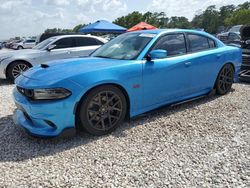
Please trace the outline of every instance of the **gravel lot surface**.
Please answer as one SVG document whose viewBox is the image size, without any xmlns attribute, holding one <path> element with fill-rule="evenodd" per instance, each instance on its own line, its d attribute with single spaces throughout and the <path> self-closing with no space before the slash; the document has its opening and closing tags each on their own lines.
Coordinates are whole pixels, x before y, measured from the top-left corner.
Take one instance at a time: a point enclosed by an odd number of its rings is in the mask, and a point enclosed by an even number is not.
<svg viewBox="0 0 250 188">
<path fill-rule="evenodd" d="M 14 86 L 3 80 L 0 81 L 0 187 L 104 187 L 192 187 L 250 187 L 250 85 L 244 84 L 234 84 L 232 91 L 228 95 L 219 97 L 215 96 L 204 98 L 197 101 L 173 107 L 166 107 L 132 120 L 124 124 L 111 135 L 100 137 L 94 137 L 84 133 L 80 135 L 53 139 L 37 139 L 30 137 L 21 129 L 13 124 L 11 115 L 15 107 L 11 98 L 11 93 Z"/>
</svg>

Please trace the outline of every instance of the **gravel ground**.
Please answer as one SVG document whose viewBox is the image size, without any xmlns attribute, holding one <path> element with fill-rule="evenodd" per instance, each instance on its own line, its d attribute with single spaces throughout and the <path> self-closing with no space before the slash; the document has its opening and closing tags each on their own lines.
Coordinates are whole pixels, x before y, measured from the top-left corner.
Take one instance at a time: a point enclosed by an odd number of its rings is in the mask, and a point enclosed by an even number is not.
<svg viewBox="0 0 250 188">
<path fill-rule="evenodd" d="M 11 98 L 11 92 L 14 86 L 0 79 L 0 187 L 119 187 L 222 187 L 250 187 L 250 85 L 244 84 L 234 84 L 232 91 L 228 95 L 219 97 L 215 96 L 205 98 L 192 102 L 172 107 L 166 107 L 137 118 L 125 123 L 111 135 L 100 137 L 94 137 L 84 133 L 80 135 L 65 138 L 45 139 L 37 139 L 29 137 L 22 129 L 13 125 L 11 115 L 15 107 Z"/>
</svg>

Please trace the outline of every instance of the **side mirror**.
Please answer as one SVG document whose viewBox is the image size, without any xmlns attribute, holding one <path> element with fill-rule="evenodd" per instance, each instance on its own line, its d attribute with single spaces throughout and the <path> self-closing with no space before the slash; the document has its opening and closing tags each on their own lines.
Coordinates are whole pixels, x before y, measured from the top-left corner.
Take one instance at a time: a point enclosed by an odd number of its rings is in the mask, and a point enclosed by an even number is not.
<svg viewBox="0 0 250 188">
<path fill-rule="evenodd" d="M 48 46 L 47 49 L 49 51 L 53 50 L 56 46 L 55 44 L 52 44 Z"/>
<path fill-rule="evenodd" d="M 147 56 L 147 60 L 150 61 L 154 59 L 162 59 L 167 57 L 167 51 L 166 50 L 158 49 L 156 50 L 154 50 L 150 51 L 148 55 Z"/>
</svg>

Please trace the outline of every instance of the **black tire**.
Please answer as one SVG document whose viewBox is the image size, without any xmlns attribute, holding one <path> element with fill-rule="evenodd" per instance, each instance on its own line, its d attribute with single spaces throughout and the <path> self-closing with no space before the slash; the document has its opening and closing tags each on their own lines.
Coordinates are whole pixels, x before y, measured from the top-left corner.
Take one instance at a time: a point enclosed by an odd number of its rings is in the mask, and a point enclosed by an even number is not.
<svg viewBox="0 0 250 188">
<path fill-rule="evenodd" d="M 218 75 L 216 82 L 215 87 L 217 94 L 222 95 L 224 95 L 230 91 L 234 80 L 234 68 L 231 64 L 227 64 L 223 66 Z"/>
<path fill-rule="evenodd" d="M 88 132 L 93 135 L 98 136 L 108 134 L 115 130 L 124 120 L 126 115 L 127 109 L 127 104 L 126 99 L 124 95 L 120 89 L 112 85 L 104 85 L 106 86 L 101 86 L 94 89 L 88 93 L 86 97 L 80 105 L 79 118 L 81 126 Z"/>
<path fill-rule="evenodd" d="M 22 50 L 24 48 L 22 46 L 18 46 L 17 49 L 18 50 Z"/>
<path fill-rule="evenodd" d="M 14 81 L 16 77 L 17 77 L 21 74 L 18 74 L 18 69 L 20 69 L 20 73 L 25 71 L 29 69 L 32 66 L 29 63 L 21 61 L 17 61 L 12 63 L 11 63 L 8 68 L 7 71 L 7 76 L 9 80 Z"/>
</svg>

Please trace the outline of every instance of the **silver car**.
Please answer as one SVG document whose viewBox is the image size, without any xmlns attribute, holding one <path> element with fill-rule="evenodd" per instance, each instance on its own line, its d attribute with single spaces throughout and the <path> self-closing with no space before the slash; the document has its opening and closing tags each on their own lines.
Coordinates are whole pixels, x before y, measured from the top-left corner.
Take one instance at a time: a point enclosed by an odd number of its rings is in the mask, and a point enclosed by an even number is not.
<svg viewBox="0 0 250 188">
<path fill-rule="evenodd" d="M 18 50 L 25 49 L 29 49 L 34 47 L 35 45 L 35 39 L 26 39 L 24 40 L 23 40 L 17 43 L 15 43 L 12 45 L 12 49 L 16 49 Z"/>
<path fill-rule="evenodd" d="M 64 35 L 62 36 L 58 36 L 49 38 L 45 40 L 37 45 L 33 49 L 14 51 L 0 52 L 0 78 L 14 80 L 18 76 L 24 71 L 35 65 L 46 63 L 53 60 L 61 59 L 82 57 L 87 56 L 96 49 L 108 41 L 99 37 L 88 35 Z"/>
</svg>

